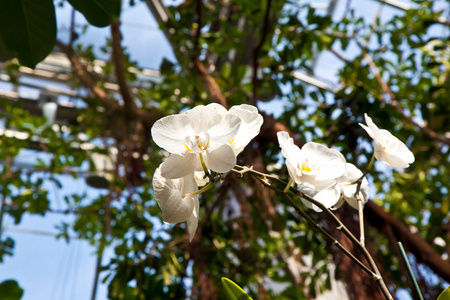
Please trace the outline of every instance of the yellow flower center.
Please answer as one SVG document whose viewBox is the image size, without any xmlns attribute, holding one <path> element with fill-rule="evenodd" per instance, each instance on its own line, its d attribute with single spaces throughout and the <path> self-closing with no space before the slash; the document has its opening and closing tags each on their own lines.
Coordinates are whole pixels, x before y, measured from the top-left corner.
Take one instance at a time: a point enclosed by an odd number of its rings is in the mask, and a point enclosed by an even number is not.
<svg viewBox="0 0 450 300">
<path fill-rule="evenodd" d="M 304 172 L 308 173 L 311 172 L 311 168 L 310 168 L 306 166 L 301 165 L 303 166 L 301 166 L 301 171 Z"/>
<path fill-rule="evenodd" d="M 187 136 L 185 140 L 185 144 L 184 145 L 189 152 L 194 153 L 200 153 L 204 151 L 209 147 L 209 143 L 210 139 L 208 133 L 204 133 L 202 132 L 201 134 L 195 135 L 193 140 L 192 140 Z"/>
<path fill-rule="evenodd" d="M 318 164 L 317 160 L 313 159 L 312 160 L 308 159 L 305 159 L 300 163 L 299 167 L 300 171 L 305 174 L 311 173 L 315 174 L 318 170 L 319 172 Z"/>
</svg>

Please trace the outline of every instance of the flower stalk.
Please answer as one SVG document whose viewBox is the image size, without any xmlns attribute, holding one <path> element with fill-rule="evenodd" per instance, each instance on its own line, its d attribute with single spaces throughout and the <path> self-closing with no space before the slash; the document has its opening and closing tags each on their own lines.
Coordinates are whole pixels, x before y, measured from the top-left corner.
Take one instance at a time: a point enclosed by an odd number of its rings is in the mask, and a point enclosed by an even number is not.
<svg viewBox="0 0 450 300">
<path fill-rule="evenodd" d="M 214 187 L 214 183 L 215 182 L 211 181 L 209 183 L 202 188 L 196 192 L 191 193 L 183 195 L 182 194 L 183 199 L 185 197 L 189 197 L 198 195 L 205 192 L 211 188 L 213 185 Z"/>
<path fill-rule="evenodd" d="M 373 165 L 375 158 L 375 151 L 372 155 L 371 160 L 370 160 L 367 168 L 363 174 L 358 180 L 357 182 L 357 186 L 355 194 L 355 198 L 357 199 L 358 207 L 359 226 L 360 228 L 360 243 L 362 247 L 365 247 L 365 236 L 364 221 L 363 206 L 363 202 L 359 194 L 361 187 L 362 182 L 365 177 L 370 171 Z"/>
<path fill-rule="evenodd" d="M 394 299 L 390 293 L 373 258 L 368 251 L 353 234 L 340 220 L 337 216 L 328 209 L 325 205 L 311 197 L 292 187 L 288 189 L 295 195 L 308 201 L 317 206 L 332 219 L 337 226 L 337 229 L 343 232 L 368 261 L 372 271 L 363 264 L 352 258 L 352 254 L 340 244 L 338 245 L 336 240 L 323 229 L 318 229 L 321 234 L 326 236 L 325 238 L 334 244 L 346 255 L 354 261 L 365 271 L 369 270 L 368 274 L 375 280 L 386 299 Z M 286 186 L 287 183 L 276 176 L 260 172 L 248 167 L 236 165 L 232 170 L 233 172 L 238 174 L 242 177 L 246 172 L 253 176 L 258 180 L 266 187 L 290 198 L 289 202 L 297 212 L 301 211 L 297 204 L 288 195 L 288 194 L 269 183 L 268 180 L 273 180 L 277 182 L 282 186 Z M 320 228 L 319 224 L 311 224 L 316 228 Z M 299 215 L 304 216 L 300 212 Z"/>
</svg>

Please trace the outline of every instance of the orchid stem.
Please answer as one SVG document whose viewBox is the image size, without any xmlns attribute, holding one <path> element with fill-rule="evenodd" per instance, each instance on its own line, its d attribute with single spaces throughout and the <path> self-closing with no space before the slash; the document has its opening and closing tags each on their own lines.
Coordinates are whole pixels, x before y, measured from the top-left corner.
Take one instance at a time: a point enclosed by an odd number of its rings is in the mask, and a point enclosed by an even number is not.
<svg viewBox="0 0 450 300">
<path fill-rule="evenodd" d="M 415 277 L 412 269 L 408 259 L 405 251 L 401 242 L 398 242 L 397 245 L 400 251 L 401 255 L 402 258 L 404 262 L 411 280 L 413 284 L 414 289 L 418 296 L 420 300 L 422 300 L 424 299 L 419 287 L 419 286 Z"/>
<path fill-rule="evenodd" d="M 360 243 L 364 248 L 365 246 L 365 236 L 364 223 L 363 204 L 362 200 L 359 194 L 359 190 L 355 195 L 355 196 L 357 200 L 358 206 L 359 225 L 360 229 Z"/>
<path fill-rule="evenodd" d="M 212 181 L 210 182 L 205 186 L 199 190 L 195 192 L 183 195 L 182 194 L 183 199 L 184 197 L 188 197 L 198 195 L 205 192 L 211 188 L 214 184 L 214 182 Z"/>
<path fill-rule="evenodd" d="M 316 205 L 324 212 L 331 217 L 333 222 L 337 224 L 337 229 L 343 232 L 363 255 L 367 260 L 372 270 L 370 274 L 377 284 L 387 300 L 393 299 L 374 260 L 368 251 L 352 233 L 341 221 L 338 217 L 329 210 L 325 205 L 309 196 L 294 188 L 289 187 L 289 191 L 293 192 L 297 197 L 302 198 Z M 281 192 L 281 191 L 268 182 L 268 180 L 273 180 L 277 182 L 282 186 L 286 187 L 286 182 L 280 179 L 278 176 L 266 174 L 255 170 L 251 167 L 240 166 L 236 165 L 231 171 L 232 171 L 238 174 L 242 177 L 244 173 L 249 173 L 254 176 L 265 186 L 276 191 Z M 360 187 L 362 180 L 370 168 L 365 173 L 358 182 L 359 187 Z M 297 206 L 294 201 L 289 201 L 293 207 L 297 210 Z M 345 250 L 338 246 L 341 251 L 348 255 Z M 368 166 L 373 165 L 374 156 Z M 357 262 L 357 263 L 363 270 L 367 271 L 366 269 Z M 282 195 L 289 195 L 286 193 L 282 193 Z"/>
<path fill-rule="evenodd" d="M 290 178 L 288 183 L 283 191 L 283 193 L 287 193 L 289 191 L 291 184 L 292 186 L 293 181 L 293 180 L 294 179 Z"/>
<path fill-rule="evenodd" d="M 202 153 L 199 153 L 200 161 L 204 172 L 207 177 L 209 178 L 210 182 L 210 183 L 215 181 L 214 180 L 214 179 L 210 173 L 204 161 Z"/>
<path fill-rule="evenodd" d="M 375 158 L 375 152 L 373 152 L 372 156 L 366 171 L 366 174 L 369 172 L 373 165 Z"/>
<path fill-rule="evenodd" d="M 366 170 L 362 176 L 357 180 L 357 186 L 355 194 L 355 198 L 357 199 L 358 207 L 359 226 L 360 228 L 360 243 L 362 247 L 365 247 L 365 237 L 364 220 L 363 207 L 363 203 L 360 195 L 359 194 L 362 182 L 364 178 L 369 172 L 373 165 L 375 158 L 375 152 L 373 152 L 371 159 Z"/>
</svg>

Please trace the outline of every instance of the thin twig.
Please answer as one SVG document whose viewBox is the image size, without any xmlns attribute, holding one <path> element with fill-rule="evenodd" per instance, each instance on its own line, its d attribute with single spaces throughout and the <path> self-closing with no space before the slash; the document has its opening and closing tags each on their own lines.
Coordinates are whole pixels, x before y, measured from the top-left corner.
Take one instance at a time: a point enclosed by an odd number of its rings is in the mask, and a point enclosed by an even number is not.
<svg viewBox="0 0 450 300">
<path fill-rule="evenodd" d="M 377 67 L 371 57 L 363 46 L 359 41 L 355 39 L 356 43 L 360 48 L 362 52 L 364 58 L 368 64 L 369 67 L 382 89 L 385 94 L 389 95 L 390 101 L 386 101 L 382 96 L 378 99 L 385 104 L 392 106 L 397 112 L 402 115 L 404 119 L 414 126 L 418 128 L 425 134 L 431 138 L 435 140 L 439 141 L 450 146 L 450 139 L 437 133 L 429 128 L 414 121 L 412 117 L 408 115 L 406 115 L 403 109 L 396 100 L 395 95 L 389 87 L 384 81 Z"/>
<path fill-rule="evenodd" d="M 371 277 L 375 280 L 386 299 L 393 299 L 382 277 L 376 264 L 371 255 L 368 251 L 351 232 L 340 220 L 337 216 L 330 211 L 327 207 L 320 202 L 305 194 L 291 187 L 289 190 L 299 197 L 304 199 L 319 207 L 324 212 L 334 221 L 337 226 L 337 229 L 343 232 L 358 249 L 362 253 L 369 263 L 375 275 Z M 245 173 L 253 174 L 261 177 L 261 179 L 266 180 L 267 178 L 275 180 L 279 183 L 284 187 L 288 184 L 276 176 L 266 174 L 256 171 L 251 168 L 239 166 L 234 167 L 238 170 L 233 169 L 233 171 L 241 175 L 241 176 Z"/>
<path fill-rule="evenodd" d="M 366 266 L 357 258 L 352 254 L 338 241 L 326 231 L 321 227 L 307 214 L 302 210 L 288 194 L 277 188 L 272 185 L 265 180 L 260 177 L 259 175 L 253 176 L 258 180 L 265 186 L 281 194 L 295 209 L 297 214 L 304 218 L 308 223 L 318 230 L 320 234 L 339 249 L 352 260 L 360 266 L 362 270 L 363 270 L 372 277 L 377 276 Z M 241 172 L 233 169 L 234 172 L 241 174 Z"/>
<path fill-rule="evenodd" d="M 123 109 L 123 107 L 109 95 L 92 79 L 93 77 L 84 67 L 77 55 L 74 51 L 72 47 L 61 42 L 57 40 L 55 45 L 59 48 L 64 52 L 71 63 L 73 71 L 76 77 L 80 80 L 81 84 L 92 92 L 96 98 L 100 101 L 102 106 L 110 113 Z M 140 120 L 144 124 L 148 127 L 151 127 L 161 116 L 157 115 L 152 111 L 146 111 L 135 106 L 131 111 L 127 112 L 131 114 L 132 119 L 135 118 Z"/>
<path fill-rule="evenodd" d="M 55 45 L 62 50 L 66 55 L 72 65 L 73 70 L 76 76 L 80 81 L 82 85 L 89 89 L 101 102 L 103 106 L 109 110 L 114 110 L 119 107 L 118 103 L 109 98 L 108 94 L 93 81 L 89 74 L 84 68 L 78 58 L 76 54 L 71 47 L 57 40 Z"/>
<path fill-rule="evenodd" d="M 360 229 L 360 243 L 364 248 L 365 246 L 365 238 L 364 223 L 363 204 L 362 200 L 359 194 L 359 192 L 358 189 L 356 195 L 355 193 L 356 200 L 357 198 L 358 208 L 359 225 Z"/>
<path fill-rule="evenodd" d="M 359 194 L 363 180 L 369 172 L 373 165 L 375 158 L 375 152 L 374 152 L 369 163 L 367 168 L 361 177 L 358 179 L 355 193 L 354 195 L 357 200 L 358 206 L 359 225 L 360 227 L 360 242 L 363 247 L 365 247 L 365 235 L 364 224 L 363 203 L 361 197 Z"/>
</svg>

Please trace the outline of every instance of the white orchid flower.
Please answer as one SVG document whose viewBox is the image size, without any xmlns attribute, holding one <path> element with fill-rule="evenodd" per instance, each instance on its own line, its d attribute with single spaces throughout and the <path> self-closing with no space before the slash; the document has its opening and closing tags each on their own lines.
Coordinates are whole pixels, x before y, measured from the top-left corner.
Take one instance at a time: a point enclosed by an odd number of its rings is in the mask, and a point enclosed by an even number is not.
<svg viewBox="0 0 450 300">
<path fill-rule="evenodd" d="M 228 172 L 236 163 L 236 157 L 230 143 L 235 138 L 240 126 L 241 122 L 240 118 L 232 114 L 227 114 L 226 109 L 217 104 L 205 106 L 198 106 L 182 114 L 177 114 L 164 117 L 155 122 L 151 131 L 153 139 L 157 145 L 171 153 L 171 155 L 161 166 L 161 172 L 162 176 L 172 179 L 180 178 L 197 171 L 201 171 L 202 167 L 199 154 L 201 154 L 207 168 L 220 173 Z"/>
<path fill-rule="evenodd" d="M 245 104 L 231 107 L 228 113 L 239 117 L 241 121 L 240 125 L 239 130 L 234 139 L 229 142 L 232 147 L 236 156 L 240 153 L 255 136 L 259 134 L 263 121 L 262 116 L 258 113 L 258 109 L 254 106 Z"/>
<path fill-rule="evenodd" d="M 286 159 L 286 164 L 291 177 L 297 184 L 306 183 L 319 190 L 331 186 L 335 180 L 335 179 L 343 175 L 345 171 L 346 163 L 344 156 L 340 152 L 317 143 L 311 142 L 305 144 L 301 149 L 295 145 L 292 138 L 290 138 L 288 133 L 282 131 L 277 133 L 279 143 L 282 150 L 282 153 Z"/>
<path fill-rule="evenodd" d="M 358 125 L 362 126 L 374 141 L 374 152 L 375 158 L 382 161 L 391 167 L 396 168 L 404 168 L 409 167 L 410 164 L 414 162 L 415 158 L 412 152 L 408 149 L 406 145 L 388 131 L 383 129 L 379 129 L 373 122 L 372 119 L 365 114 L 364 116 L 367 126 L 361 123 Z"/>
<path fill-rule="evenodd" d="M 317 143 L 311 142 L 305 144 L 301 149 L 295 145 L 292 139 L 287 132 L 278 132 L 277 134 L 282 153 L 286 159 L 286 163 L 290 176 L 299 186 L 300 190 L 322 203 L 329 209 L 339 201 L 340 193 L 335 180 L 344 174 L 346 167 L 346 162 L 345 158 L 340 152 Z M 307 206 L 317 211 L 321 210 L 307 200 L 301 199 Z"/>
<path fill-rule="evenodd" d="M 334 208 L 339 208 L 345 201 L 352 207 L 358 210 L 358 204 L 357 200 L 355 196 L 357 187 L 357 183 L 355 183 L 364 173 L 351 163 L 347 163 L 346 168 L 346 172 L 342 176 L 337 179 L 337 183 L 340 188 L 341 194 L 341 198 Z M 369 184 L 366 178 L 364 177 L 360 186 L 359 195 L 362 201 L 363 205 L 368 202 L 369 196 Z"/>
<path fill-rule="evenodd" d="M 163 217 L 163 221 L 168 224 L 175 224 L 186 221 L 190 237 L 191 242 L 198 226 L 199 208 L 199 204 L 198 195 L 190 195 L 197 192 L 198 190 L 196 182 L 192 175 L 193 174 L 177 179 L 170 179 L 166 178 L 161 175 L 161 169 L 160 167 L 156 169 L 153 178 L 153 188 L 155 197 L 162 211 Z"/>
<path fill-rule="evenodd" d="M 209 180 L 208 177 L 205 176 L 205 172 L 203 171 L 195 171 L 193 176 L 199 188 L 204 186 L 208 184 Z"/>
<path fill-rule="evenodd" d="M 302 192 L 313 198 L 315 200 L 323 204 L 325 207 L 330 208 L 336 206 L 339 201 L 340 197 L 340 192 L 339 187 L 336 185 L 336 181 L 330 186 L 320 190 L 315 189 L 308 184 L 299 184 L 298 188 Z M 321 208 L 309 201 L 301 197 L 301 200 L 307 207 L 312 209 L 317 212 L 321 212 L 322 210 Z"/>
<path fill-rule="evenodd" d="M 222 105 L 216 103 L 212 103 L 207 105 L 207 106 L 211 111 L 212 114 L 225 114 L 227 113 L 238 117 L 241 121 L 237 134 L 229 142 L 234 151 L 236 156 L 240 153 L 255 136 L 259 134 L 263 121 L 262 117 L 259 113 L 257 108 L 251 105 L 245 104 L 233 106 L 227 111 Z"/>
</svg>

